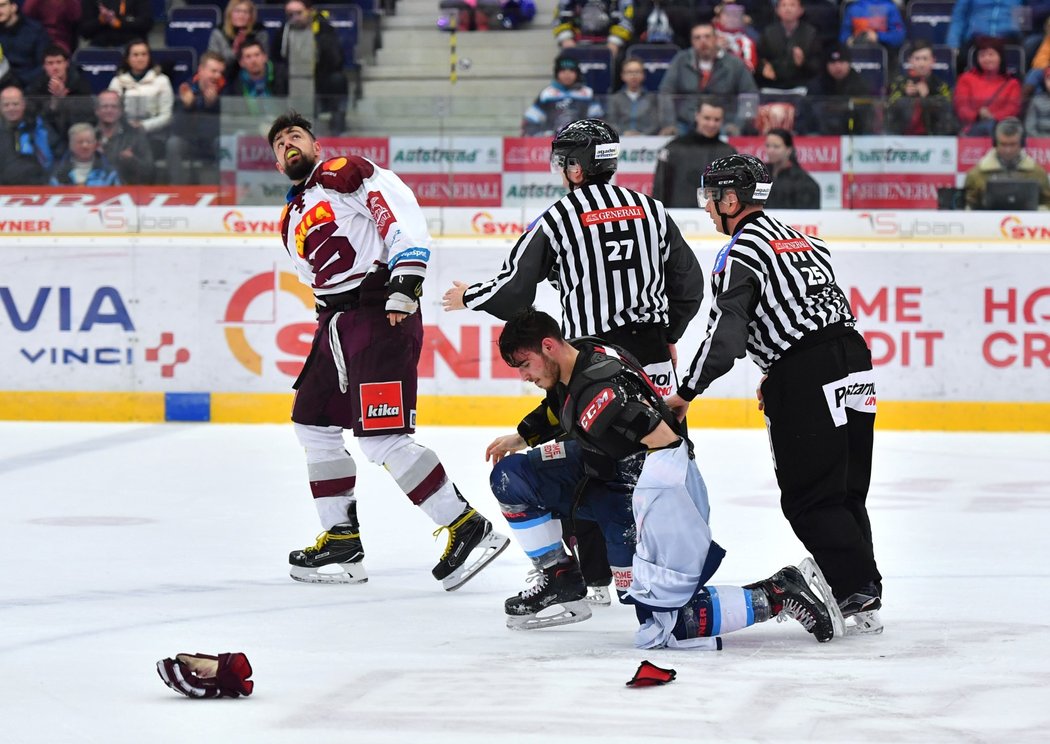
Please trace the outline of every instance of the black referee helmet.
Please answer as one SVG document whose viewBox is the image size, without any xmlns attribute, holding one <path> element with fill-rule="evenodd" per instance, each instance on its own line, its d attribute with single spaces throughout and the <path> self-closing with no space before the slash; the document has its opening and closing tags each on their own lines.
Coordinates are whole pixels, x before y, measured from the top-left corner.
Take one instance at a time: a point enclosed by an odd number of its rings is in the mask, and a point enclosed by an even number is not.
<svg viewBox="0 0 1050 744">
<path fill-rule="evenodd" d="M 609 180 L 617 168 L 620 151 L 619 136 L 611 126 L 602 120 L 593 118 L 580 120 L 569 124 L 557 133 L 552 143 L 551 167 L 553 172 L 561 174 L 570 165 L 579 165 L 582 169 L 585 182 Z"/>
<path fill-rule="evenodd" d="M 740 204 L 762 204 L 769 196 L 772 184 L 772 179 L 764 164 L 756 157 L 744 154 L 734 154 L 716 160 L 709 165 L 702 175 L 698 192 L 698 203 L 702 208 L 708 199 L 720 200 L 725 189 L 732 189 L 735 193 Z"/>
</svg>

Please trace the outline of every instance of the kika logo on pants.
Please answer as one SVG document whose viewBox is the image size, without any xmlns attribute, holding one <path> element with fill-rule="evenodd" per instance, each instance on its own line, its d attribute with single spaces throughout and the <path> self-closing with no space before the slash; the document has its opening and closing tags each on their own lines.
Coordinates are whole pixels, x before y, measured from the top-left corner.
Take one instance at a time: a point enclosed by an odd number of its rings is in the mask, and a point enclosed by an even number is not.
<svg viewBox="0 0 1050 744">
<path fill-rule="evenodd" d="M 384 403 L 379 405 L 369 405 L 365 416 L 369 418 L 400 416 L 400 407 Z"/>
<path fill-rule="evenodd" d="M 360 385 L 360 394 L 361 426 L 364 431 L 370 431 L 396 429 L 401 429 L 405 427 L 404 406 L 402 395 L 402 386 L 400 381 L 390 381 L 386 382 L 364 383 Z"/>
</svg>

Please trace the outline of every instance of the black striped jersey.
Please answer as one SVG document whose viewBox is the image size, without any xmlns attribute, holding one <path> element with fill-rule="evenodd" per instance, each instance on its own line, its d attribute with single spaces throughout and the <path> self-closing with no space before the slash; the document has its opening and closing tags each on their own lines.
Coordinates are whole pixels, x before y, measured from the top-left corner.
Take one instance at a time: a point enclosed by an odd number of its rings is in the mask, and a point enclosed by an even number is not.
<svg viewBox="0 0 1050 744">
<path fill-rule="evenodd" d="M 679 394 L 687 401 L 700 394 L 716 379 L 730 370 L 736 359 L 749 355 L 764 372 L 791 347 L 806 335 L 835 324 L 852 327 L 856 322 L 846 297 L 836 282 L 827 246 L 822 240 L 803 234 L 774 218 L 760 212 L 744 218 L 730 241 L 716 256 L 711 279 L 712 302 L 707 331 L 687 374 L 679 387 Z"/>
<path fill-rule="evenodd" d="M 537 284 L 547 278 L 559 291 L 565 337 L 600 336 L 606 331 L 632 324 L 654 324 L 666 327 L 670 343 L 678 340 L 701 305 L 704 277 L 694 254 L 661 203 L 645 195 L 611 184 L 595 183 L 571 191 L 540 216 L 518 240 L 499 273 L 493 279 L 469 286 L 462 299 L 468 308 L 484 311 L 505 320 L 534 301 Z"/>
</svg>

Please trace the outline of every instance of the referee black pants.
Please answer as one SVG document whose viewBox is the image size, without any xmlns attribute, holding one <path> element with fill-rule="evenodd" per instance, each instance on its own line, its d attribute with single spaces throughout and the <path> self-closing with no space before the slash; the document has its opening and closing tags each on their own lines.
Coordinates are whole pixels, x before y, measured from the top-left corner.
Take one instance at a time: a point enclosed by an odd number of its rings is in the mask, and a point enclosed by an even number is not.
<svg viewBox="0 0 1050 744">
<path fill-rule="evenodd" d="M 762 386 L 766 420 L 781 498 L 781 508 L 797 536 L 817 562 L 839 601 L 873 581 L 881 594 L 881 578 L 874 557 L 871 527 L 866 507 L 872 460 L 875 395 L 870 352 L 859 333 L 854 330 L 800 350 L 793 350 L 772 365 Z"/>
</svg>

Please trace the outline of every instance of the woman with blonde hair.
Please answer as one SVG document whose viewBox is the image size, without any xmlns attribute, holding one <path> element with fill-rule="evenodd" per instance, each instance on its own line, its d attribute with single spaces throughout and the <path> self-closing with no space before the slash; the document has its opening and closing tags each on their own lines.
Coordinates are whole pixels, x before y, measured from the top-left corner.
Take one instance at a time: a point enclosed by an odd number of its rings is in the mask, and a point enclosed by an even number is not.
<svg viewBox="0 0 1050 744">
<path fill-rule="evenodd" d="M 222 25 L 212 30 L 207 49 L 222 56 L 226 65 L 226 79 L 232 79 L 238 71 L 238 59 L 240 48 L 248 41 L 258 42 L 269 56 L 269 35 L 259 21 L 255 3 L 251 0 L 231 0 L 226 8 Z"/>
</svg>

